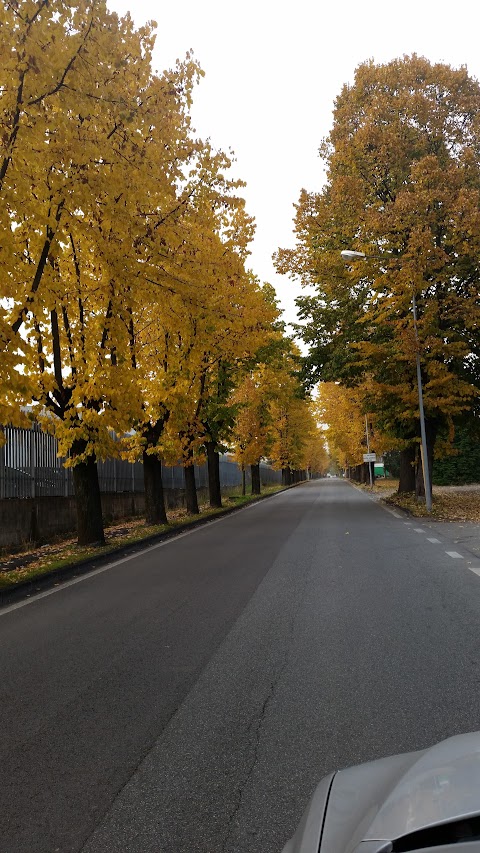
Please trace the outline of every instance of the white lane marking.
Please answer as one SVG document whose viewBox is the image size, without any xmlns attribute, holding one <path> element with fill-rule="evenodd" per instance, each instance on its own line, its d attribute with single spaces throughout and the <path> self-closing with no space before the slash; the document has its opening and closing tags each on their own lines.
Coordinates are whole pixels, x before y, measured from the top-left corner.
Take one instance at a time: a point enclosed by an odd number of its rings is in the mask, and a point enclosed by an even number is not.
<svg viewBox="0 0 480 853">
<path fill-rule="evenodd" d="M 410 522 L 404 521 L 404 524 L 408 526 L 411 526 L 412 524 L 412 522 Z"/>
<path fill-rule="evenodd" d="M 414 528 L 415 533 L 416 532 L 423 533 L 426 532 L 421 528 Z"/>
<path fill-rule="evenodd" d="M 110 570 L 131 560 L 164 546 L 168 544 L 172 544 L 180 539 L 193 534 L 223 520 L 229 516 L 222 516 L 190 530 L 185 531 L 146 548 L 140 548 L 140 550 L 132 554 L 103 567 L 86 572 L 84 575 L 62 583 L 52 589 L 39 593 L 32 593 L 32 597 L 0 609 L 0 617 L 5 615 L 10 612 L 33 603 L 61 591 L 66 588 L 88 580 L 95 576 Z M 251 504 L 246 508 L 250 508 Z M 37 579 L 41 581 L 41 577 Z"/>
<path fill-rule="evenodd" d="M 428 541 L 435 544 L 440 544 L 440 540 L 433 538 L 427 537 Z"/>
<path fill-rule="evenodd" d="M 453 551 L 446 551 L 446 554 L 453 558 L 458 558 L 463 559 L 463 556 L 457 552 Z"/>
<path fill-rule="evenodd" d="M 401 518 L 401 516 L 399 515 L 393 510 L 387 506 L 383 504 L 378 504 L 378 503 L 374 497 L 368 496 L 371 500 L 391 515 L 397 518 Z"/>
<path fill-rule="evenodd" d="M 476 568 L 474 567 L 469 567 L 470 570 L 478 576 L 480 576 L 480 567 Z"/>
</svg>

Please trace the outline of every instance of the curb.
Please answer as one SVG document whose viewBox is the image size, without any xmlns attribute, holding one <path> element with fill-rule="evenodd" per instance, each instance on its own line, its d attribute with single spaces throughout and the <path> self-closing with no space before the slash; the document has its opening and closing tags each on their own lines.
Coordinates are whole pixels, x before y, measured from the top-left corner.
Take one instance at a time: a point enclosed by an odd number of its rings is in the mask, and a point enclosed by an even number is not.
<svg viewBox="0 0 480 853">
<path fill-rule="evenodd" d="M 364 494 L 375 503 L 381 505 L 389 511 L 395 510 L 400 513 L 409 518 L 421 518 L 416 516 L 415 516 L 408 510 L 393 503 L 389 503 L 388 497 L 382 497 L 380 493 L 374 493 L 378 496 L 374 497 L 371 491 L 363 488 L 355 482 L 348 480 L 347 482 L 358 491 Z"/>
</svg>

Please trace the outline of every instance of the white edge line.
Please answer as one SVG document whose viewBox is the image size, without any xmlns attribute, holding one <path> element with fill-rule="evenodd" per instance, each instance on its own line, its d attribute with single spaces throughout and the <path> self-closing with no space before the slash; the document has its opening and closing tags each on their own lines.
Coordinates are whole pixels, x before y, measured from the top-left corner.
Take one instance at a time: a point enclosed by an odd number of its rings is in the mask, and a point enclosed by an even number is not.
<svg viewBox="0 0 480 853">
<path fill-rule="evenodd" d="M 451 557 L 454 558 L 458 558 L 463 559 L 463 556 L 457 552 L 453 551 L 446 551 L 445 553 Z"/>
<path fill-rule="evenodd" d="M 380 501 L 376 500 L 372 495 L 368 494 L 362 489 L 357 489 L 364 494 L 374 503 L 388 513 L 396 518 L 400 519 L 403 517 L 391 508 Z"/>
<path fill-rule="evenodd" d="M 141 542 L 139 542 L 139 550 L 121 559 L 100 568 L 85 572 L 82 576 L 63 582 L 59 579 L 58 586 L 52 589 L 37 593 L 32 593 L 31 597 L 6 607 L 0 608 L 0 617 L 5 615 L 13 611 L 34 603 L 49 596 L 110 570 L 129 561 L 166 545 L 171 544 L 186 536 L 193 534 L 224 520 L 231 515 L 231 513 L 208 521 L 190 530 L 184 531 L 159 542 L 144 548 L 141 547 Z M 257 501 L 237 510 L 249 509 L 264 502 L 262 501 Z M 41 575 L 37 580 L 41 582 Z M 72 566 L 73 571 L 76 567 Z M 273 495 L 273 497 L 282 492 Z M 31 583 L 35 583 L 34 579 Z"/>
</svg>

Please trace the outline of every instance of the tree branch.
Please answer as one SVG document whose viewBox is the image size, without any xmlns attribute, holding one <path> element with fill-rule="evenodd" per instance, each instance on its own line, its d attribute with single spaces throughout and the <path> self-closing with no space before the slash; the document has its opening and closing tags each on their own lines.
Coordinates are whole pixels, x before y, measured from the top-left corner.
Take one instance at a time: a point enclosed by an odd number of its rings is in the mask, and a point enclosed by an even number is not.
<svg viewBox="0 0 480 853">
<path fill-rule="evenodd" d="M 5 147 L 6 154 L 0 168 L 0 190 L 2 187 L 3 183 L 11 158 L 12 150 L 14 146 L 20 125 L 20 118 L 23 94 L 23 89 L 26 72 L 24 69 L 20 75 L 19 85 L 17 91 L 17 97 L 12 130 L 9 138 Z"/>
<path fill-rule="evenodd" d="M 135 347 L 135 343 L 134 324 L 132 311 L 129 306 L 128 311 L 130 318 L 128 323 L 129 343 L 130 352 L 131 360 L 131 364 L 134 370 L 137 366 Z"/>
<path fill-rule="evenodd" d="M 43 10 L 46 6 L 47 8 L 50 0 L 42 0 L 42 1 L 35 12 L 30 19 L 27 19 L 28 26 L 30 27 L 34 22 L 38 16 Z"/>
<path fill-rule="evenodd" d="M 58 388 L 63 396 L 64 389 L 62 373 L 61 356 L 60 339 L 58 321 L 58 317 L 56 309 L 53 309 L 50 313 L 51 322 L 52 342 L 54 373 Z"/>
<path fill-rule="evenodd" d="M 105 324 L 103 330 L 101 344 L 99 349 L 104 350 L 107 342 L 108 336 L 108 322 L 112 316 L 113 305 L 112 304 L 112 300 L 109 300 L 105 317 Z"/>
<path fill-rule="evenodd" d="M 44 374 L 45 368 L 45 361 L 43 355 L 43 343 L 40 326 L 36 318 L 35 317 L 34 324 L 35 331 L 36 333 L 37 345 L 38 363 L 40 372 Z"/>
<path fill-rule="evenodd" d="M 73 55 L 67 64 L 57 84 L 49 91 L 28 101 L 28 106 L 33 106 L 56 93 L 61 89 L 65 82 L 66 77 L 84 46 L 93 25 L 93 15 L 88 25 L 82 41 Z"/>
<path fill-rule="evenodd" d="M 46 237 L 38 263 L 32 285 L 31 291 L 15 322 L 12 324 L 11 329 L 13 333 L 17 333 L 21 326 L 32 302 L 35 294 L 39 287 L 48 258 L 51 246 L 56 233 L 56 228 L 54 229 L 49 225 L 46 226 Z M 56 227 L 58 227 L 61 217 L 64 204 L 64 201 L 61 201 L 58 206 L 55 218 Z"/>
<path fill-rule="evenodd" d="M 72 376 L 75 376 L 77 372 L 74 357 L 74 351 L 72 335 L 67 312 L 66 307 L 62 305 L 62 314 L 65 331 L 67 339 L 69 355 L 70 364 L 72 373 Z"/>
<path fill-rule="evenodd" d="M 80 323 L 80 340 L 82 360 L 85 364 L 86 359 L 85 356 L 85 336 L 84 313 L 84 309 L 81 294 L 81 275 L 80 266 L 76 249 L 76 247 L 72 233 L 70 231 L 69 237 L 72 248 L 74 266 L 77 283 L 78 293 L 79 325 Z"/>
</svg>

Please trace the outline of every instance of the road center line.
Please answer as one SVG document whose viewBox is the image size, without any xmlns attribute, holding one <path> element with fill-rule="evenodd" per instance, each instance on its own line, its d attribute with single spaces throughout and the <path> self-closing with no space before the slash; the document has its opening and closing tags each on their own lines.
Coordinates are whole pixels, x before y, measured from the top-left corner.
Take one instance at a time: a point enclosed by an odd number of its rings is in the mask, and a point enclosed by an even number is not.
<svg viewBox="0 0 480 853">
<path fill-rule="evenodd" d="M 440 544 L 440 540 L 433 538 L 427 537 L 428 541 L 435 544 Z"/>
<path fill-rule="evenodd" d="M 458 558 L 463 559 L 463 556 L 457 552 L 453 551 L 446 551 L 446 554 L 453 558 Z"/>
<path fill-rule="evenodd" d="M 480 567 L 477 568 L 473 567 L 469 567 L 470 571 L 471 571 L 477 575 L 478 576 L 480 576 Z"/>
<path fill-rule="evenodd" d="M 426 532 L 421 528 L 414 528 L 415 533 L 416 532 L 423 533 Z"/>
</svg>

